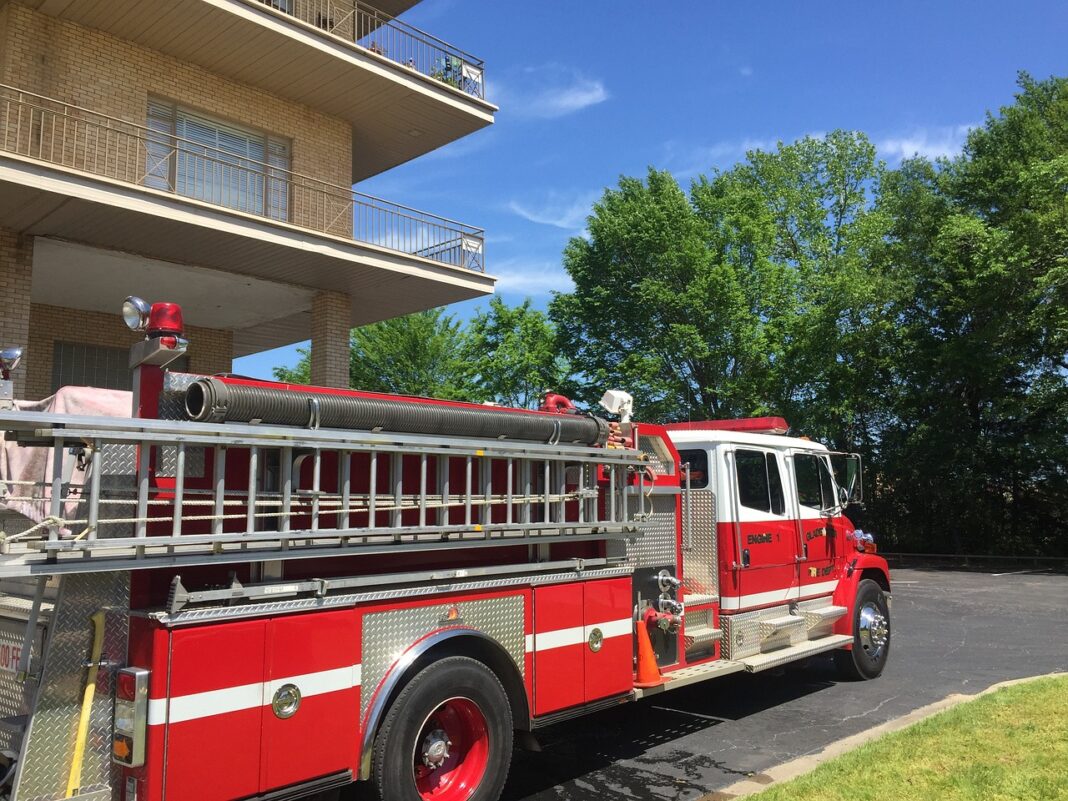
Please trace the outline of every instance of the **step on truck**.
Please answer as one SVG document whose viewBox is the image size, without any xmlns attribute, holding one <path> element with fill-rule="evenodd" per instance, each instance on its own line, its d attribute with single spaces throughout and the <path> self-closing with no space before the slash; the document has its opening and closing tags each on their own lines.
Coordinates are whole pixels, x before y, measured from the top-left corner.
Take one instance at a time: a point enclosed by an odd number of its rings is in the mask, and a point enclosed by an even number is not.
<svg viewBox="0 0 1068 801">
<path fill-rule="evenodd" d="M 365 780 L 387 801 L 491 801 L 499 796 L 508 771 L 514 734 L 733 673 L 758 672 L 821 654 L 832 655 L 845 677 L 871 680 L 884 669 L 890 646 L 890 575 L 871 538 L 853 527 L 843 510 L 862 499 L 861 460 L 792 436 L 781 418 L 660 424 L 631 421 L 629 395 L 609 391 L 602 402 L 615 421 L 579 413 L 565 397 L 550 394 L 539 411 L 183 373 L 172 369 L 187 349 L 178 306 L 131 299 L 123 307 L 127 323 L 146 337 L 131 349 L 132 394 L 68 387 L 42 404 L 17 402 L 2 384 L 0 486 L 0 790 L 9 801 L 52 801 L 65 798 L 124 801 L 216 801 L 303 798 Z M 18 354 L 8 349 L 2 359 L 6 380 Z"/>
</svg>

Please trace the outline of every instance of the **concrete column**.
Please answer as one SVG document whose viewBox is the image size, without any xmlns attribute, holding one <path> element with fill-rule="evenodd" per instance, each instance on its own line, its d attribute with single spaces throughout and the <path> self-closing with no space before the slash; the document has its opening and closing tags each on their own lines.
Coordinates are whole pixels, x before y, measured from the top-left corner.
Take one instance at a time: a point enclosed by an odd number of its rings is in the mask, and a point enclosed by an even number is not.
<svg viewBox="0 0 1068 801">
<path fill-rule="evenodd" d="M 347 294 L 330 291 L 321 291 L 316 294 L 312 301 L 311 340 L 311 383 L 315 385 L 347 388 L 349 384 L 351 309 L 351 300 Z"/>
<path fill-rule="evenodd" d="M 29 349 L 30 316 L 33 252 L 33 237 L 23 236 L 8 230 L 0 229 L 0 346 L 22 346 L 24 350 L 23 364 L 12 375 L 14 382 L 14 394 L 16 398 L 26 398 L 27 370 L 31 368 L 34 356 Z"/>
</svg>

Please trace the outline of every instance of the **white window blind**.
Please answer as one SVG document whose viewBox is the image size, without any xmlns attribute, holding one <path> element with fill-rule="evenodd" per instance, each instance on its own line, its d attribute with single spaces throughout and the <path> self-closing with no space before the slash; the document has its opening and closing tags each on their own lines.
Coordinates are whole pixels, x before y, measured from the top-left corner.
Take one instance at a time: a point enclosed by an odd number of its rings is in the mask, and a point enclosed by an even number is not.
<svg viewBox="0 0 1068 801">
<path fill-rule="evenodd" d="M 150 99 L 148 110 L 149 143 L 147 148 L 146 185 L 245 212 L 285 221 L 289 215 L 289 191 L 284 172 L 290 165 L 288 143 L 284 140 L 232 125 L 157 99 Z"/>
</svg>

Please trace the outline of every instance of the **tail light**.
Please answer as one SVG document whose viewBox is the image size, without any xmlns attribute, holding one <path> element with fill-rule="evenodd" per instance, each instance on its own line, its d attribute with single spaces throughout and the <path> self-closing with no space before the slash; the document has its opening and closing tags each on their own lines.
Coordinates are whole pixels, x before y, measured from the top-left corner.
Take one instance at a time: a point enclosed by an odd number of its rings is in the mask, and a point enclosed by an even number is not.
<svg viewBox="0 0 1068 801">
<path fill-rule="evenodd" d="M 113 725 L 113 736 L 112 757 L 114 762 L 126 767 L 138 767 L 144 764 L 148 708 L 148 683 L 150 672 L 142 668 L 124 668 L 117 672 Z"/>
</svg>

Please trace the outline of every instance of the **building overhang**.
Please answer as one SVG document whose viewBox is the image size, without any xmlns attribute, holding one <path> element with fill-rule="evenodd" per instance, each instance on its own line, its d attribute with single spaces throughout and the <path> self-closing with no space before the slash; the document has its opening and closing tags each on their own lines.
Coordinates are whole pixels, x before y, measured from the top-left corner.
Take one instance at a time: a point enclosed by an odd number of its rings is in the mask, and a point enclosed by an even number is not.
<svg viewBox="0 0 1068 801">
<path fill-rule="evenodd" d="M 20 0 L 23 4 L 47 14 L 127 40 L 348 121 L 353 127 L 352 182 L 363 180 L 436 149 L 493 123 L 496 106 L 392 59 L 325 32 L 312 25 L 255 0 L 113 0 L 92 4 L 79 0 Z M 400 2 L 401 11 L 413 3 Z"/>
<path fill-rule="evenodd" d="M 0 154 L 0 227 L 26 235 L 51 238 L 134 255 L 156 262 L 169 262 L 217 271 L 212 281 L 233 277 L 226 298 L 235 333 L 235 355 L 243 355 L 307 339 L 310 334 L 310 293 L 321 289 L 347 293 L 352 299 L 352 326 L 360 325 L 493 293 L 495 277 L 362 243 L 314 232 L 185 198 L 92 176 L 6 154 Z M 69 286 L 50 293 L 34 288 L 34 301 L 64 306 L 77 295 Z M 182 297 L 151 299 L 192 303 L 190 322 L 200 325 L 197 301 L 205 287 L 179 292 Z M 80 275 L 76 269 L 66 273 L 66 280 L 87 283 L 100 279 L 100 264 Z M 93 309 L 102 302 L 99 287 L 85 292 L 80 308 Z M 113 292 L 118 299 L 137 290 L 117 281 Z M 251 308 L 277 302 L 283 306 L 277 309 Z M 242 278 L 246 286 L 256 285 L 255 291 L 242 291 Z"/>
</svg>

